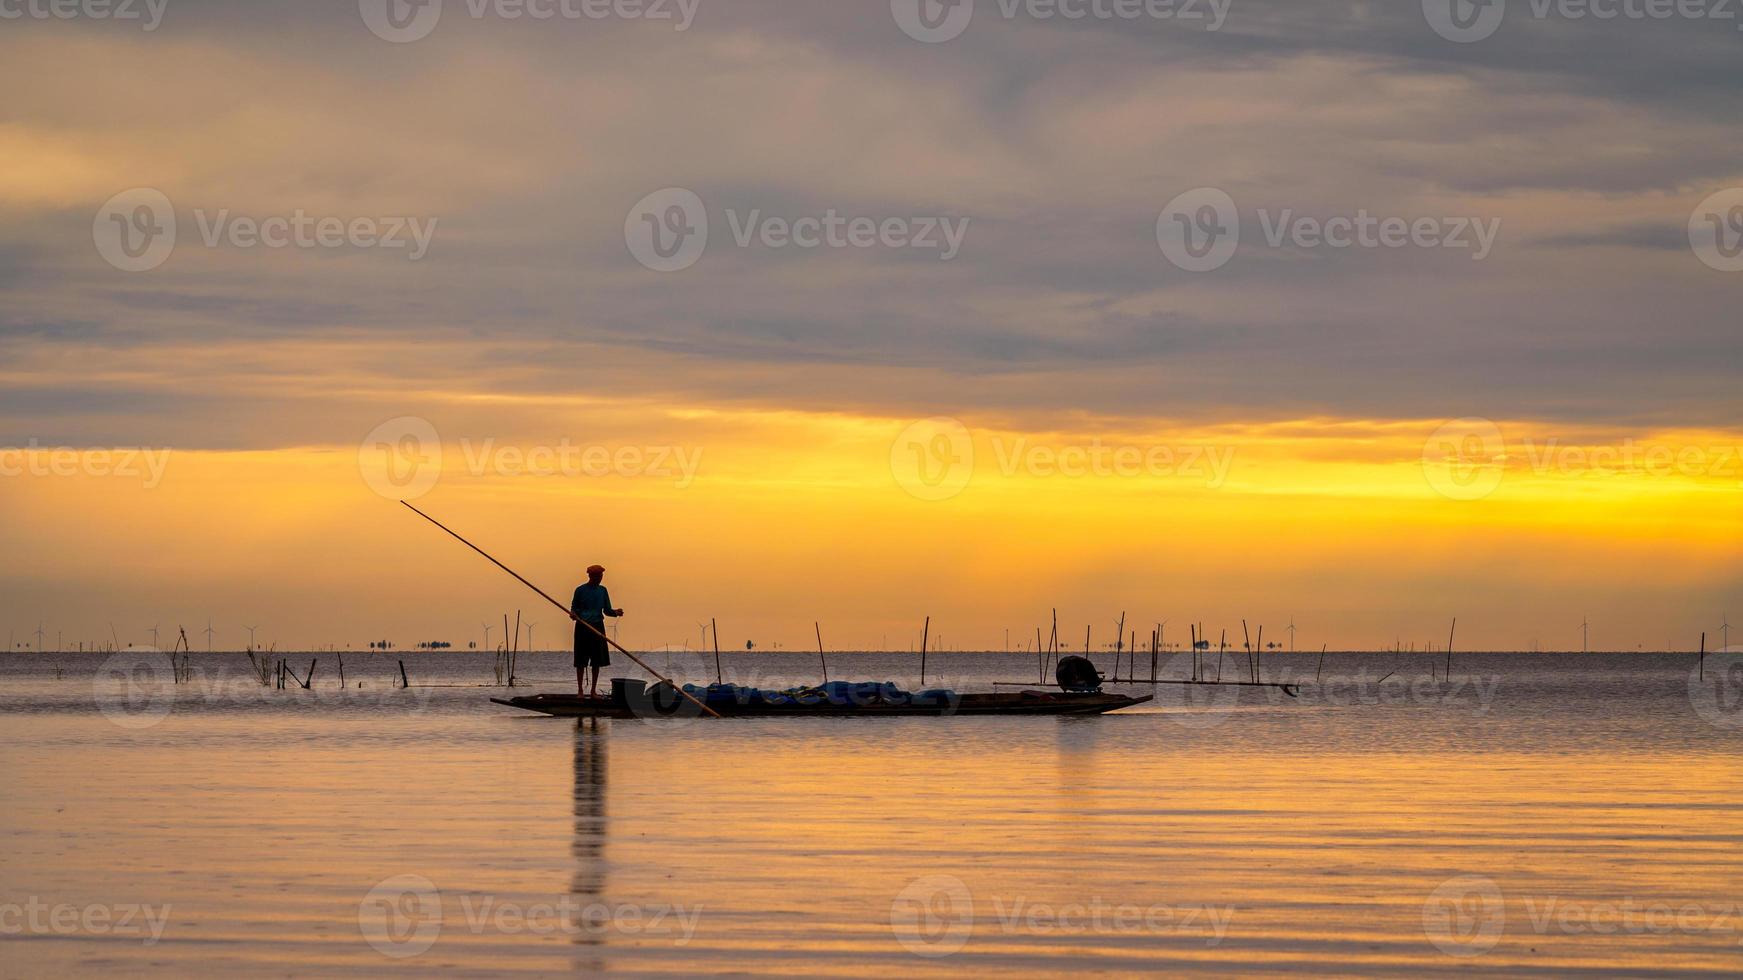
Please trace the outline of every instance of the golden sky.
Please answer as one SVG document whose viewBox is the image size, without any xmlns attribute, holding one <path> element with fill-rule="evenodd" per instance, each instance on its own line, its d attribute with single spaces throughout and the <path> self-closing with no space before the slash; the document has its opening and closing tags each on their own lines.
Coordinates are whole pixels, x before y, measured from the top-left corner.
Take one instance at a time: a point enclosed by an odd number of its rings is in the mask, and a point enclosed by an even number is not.
<svg viewBox="0 0 1743 980">
<path fill-rule="evenodd" d="M 1736 277 L 1699 244 L 1700 216 L 1742 184 L 1732 36 L 1685 22 L 1618 36 L 1595 25 L 1561 25 L 1552 45 L 1518 17 L 1491 41 L 1444 44 L 1411 5 L 1330 18 L 1270 0 L 1235 5 L 1223 25 L 1061 24 L 979 17 L 962 38 L 931 45 L 905 35 L 884 5 L 704 5 L 693 24 L 514 21 L 453 4 L 429 36 L 391 44 L 353 8 L 187 1 L 149 32 L 120 22 L 8 20 L 1 41 L 0 227 L 0 622 L 74 642 L 214 619 L 221 645 L 243 643 L 242 622 L 284 646 L 473 638 L 480 622 L 521 607 L 555 640 L 558 624 L 509 580 L 400 510 L 386 460 L 429 509 L 560 595 L 599 560 L 637 645 L 685 642 L 712 615 L 726 638 L 804 646 L 817 619 L 832 647 L 908 646 L 929 614 L 946 647 L 999 648 L 1059 611 L 1068 636 L 1160 621 L 1297 625 L 1302 647 L 1441 643 L 1453 615 L 1468 648 L 1577 647 L 1586 615 L 1598 647 L 1692 648 L 1740 592 Z M 1174 263 L 1160 239 L 1172 202 L 1205 187 L 1228 194 L 1243 234 L 1227 265 L 1199 273 Z M 1364 217 L 1496 230 L 1491 246 L 1325 247 L 1297 223 Z M 832 216 L 961 233 L 948 255 L 912 242 L 801 248 L 765 228 Z M 693 195 L 710 225 L 695 264 L 664 272 L 636 244 L 643 219 L 668 230 L 670 188 Z M 140 218 L 144 191 L 175 220 L 174 248 L 136 268 L 104 242 Z M 331 224 L 334 242 L 267 247 L 249 230 L 304 219 Z"/>
</svg>

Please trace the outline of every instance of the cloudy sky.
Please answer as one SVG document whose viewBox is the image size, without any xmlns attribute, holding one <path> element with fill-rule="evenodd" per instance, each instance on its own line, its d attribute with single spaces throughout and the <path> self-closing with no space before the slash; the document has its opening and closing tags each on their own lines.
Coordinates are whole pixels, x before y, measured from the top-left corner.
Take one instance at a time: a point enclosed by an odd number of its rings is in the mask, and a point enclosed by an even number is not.
<svg viewBox="0 0 1743 980">
<path fill-rule="evenodd" d="M 1716 2 L 1665 18 L 1659 5 L 1278 0 L 881 2 L 406 0 L 0 0 L 0 447 L 2 625 L 84 639 L 213 617 L 223 646 L 256 621 L 284 645 L 461 638 L 524 597 L 396 509 L 402 495 L 474 532 L 563 592 L 591 560 L 608 564 L 636 644 L 680 643 L 710 614 L 728 635 L 799 645 L 820 616 L 849 644 L 902 647 L 928 614 L 952 646 L 995 647 L 1057 608 L 1074 624 L 1118 618 L 1296 621 L 1333 648 L 1437 640 L 1454 614 L 1476 647 L 1577 646 L 1579 618 L 1592 614 L 1603 646 L 1693 646 L 1743 586 L 1737 300 L 1743 281 L 1743 11 Z M 118 446 L 167 451 L 161 471 L 97 455 Z"/>
</svg>

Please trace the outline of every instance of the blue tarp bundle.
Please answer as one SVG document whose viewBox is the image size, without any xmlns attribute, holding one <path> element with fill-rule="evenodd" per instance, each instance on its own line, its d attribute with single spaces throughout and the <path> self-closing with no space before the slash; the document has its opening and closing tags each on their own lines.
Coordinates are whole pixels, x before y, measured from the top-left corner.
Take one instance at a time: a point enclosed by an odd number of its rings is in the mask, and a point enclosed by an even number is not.
<svg viewBox="0 0 1743 980">
<path fill-rule="evenodd" d="M 957 698 L 956 692 L 945 689 L 934 689 L 912 694 L 889 682 L 858 682 L 833 681 L 817 687 L 780 690 L 766 690 L 731 684 L 715 684 L 705 687 L 685 685 L 684 690 L 711 706 L 728 704 L 781 706 L 826 704 L 837 706 L 898 705 L 911 703 L 926 705 L 949 703 Z"/>
</svg>

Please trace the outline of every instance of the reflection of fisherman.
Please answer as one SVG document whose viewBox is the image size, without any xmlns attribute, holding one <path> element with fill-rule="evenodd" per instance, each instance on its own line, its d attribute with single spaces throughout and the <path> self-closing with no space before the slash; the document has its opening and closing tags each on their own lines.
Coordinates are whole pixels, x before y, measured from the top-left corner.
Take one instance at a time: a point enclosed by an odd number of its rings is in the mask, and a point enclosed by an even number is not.
<svg viewBox="0 0 1743 980">
<path fill-rule="evenodd" d="M 612 608 L 608 591 L 601 583 L 605 569 L 598 564 L 587 568 L 588 582 L 575 589 L 570 611 L 571 617 L 575 621 L 574 664 L 577 674 L 578 695 L 596 697 L 600 671 L 611 663 L 604 631 L 604 616 L 621 617 L 624 613 L 622 609 Z M 591 684 L 585 676 L 588 667 L 592 668 Z"/>
</svg>

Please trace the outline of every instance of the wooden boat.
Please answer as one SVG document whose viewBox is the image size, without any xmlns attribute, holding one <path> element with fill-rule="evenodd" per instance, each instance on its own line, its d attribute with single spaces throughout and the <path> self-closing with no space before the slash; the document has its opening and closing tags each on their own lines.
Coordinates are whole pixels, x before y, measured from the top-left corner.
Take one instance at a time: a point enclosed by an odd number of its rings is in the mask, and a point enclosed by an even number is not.
<svg viewBox="0 0 1743 980">
<path fill-rule="evenodd" d="M 1152 701 L 1153 694 L 1134 697 L 1102 693 L 1068 693 L 1053 691 L 1025 691 L 1017 693 L 965 694 L 929 702 L 846 704 L 831 703 L 779 704 L 710 701 L 708 705 L 724 717 L 866 717 L 984 715 L 1097 715 Z M 683 700 L 663 711 L 652 697 L 633 701 L 610 697 L 588 698 L 565 694 L 540 694 L 506 699 L 491 698 L 494 703 L 559 717 L 658 718 L 697 717 L 701 712 Z"/>
</svg>

